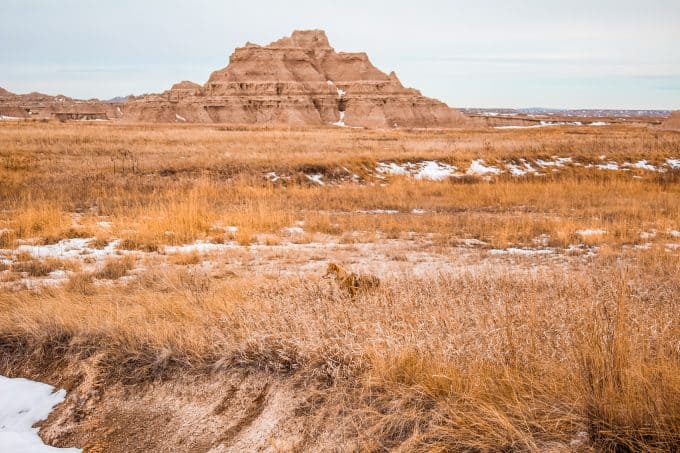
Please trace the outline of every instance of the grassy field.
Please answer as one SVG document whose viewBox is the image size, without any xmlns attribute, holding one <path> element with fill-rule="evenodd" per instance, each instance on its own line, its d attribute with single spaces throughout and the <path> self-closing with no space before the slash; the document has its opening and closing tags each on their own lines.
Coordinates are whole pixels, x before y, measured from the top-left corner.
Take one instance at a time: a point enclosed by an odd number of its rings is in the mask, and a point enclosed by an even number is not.
<svg viewBox="0 0 680 453">
<path fill-rule="evenodd" d="M 328 431 L 341 428 L 354 440 L 345 446 L 326 444 L 323 449 L 386 451 L 672 451 L 680 448 L 680 231 L 680 134 L 633 126 L 447 131 L 253 128 L 245 127 L 24 123 L 0 124 L 0 373 L 39 378 L 75 389 L 94 372 L 94 381 L 136 389 L 150 382 L 168 382 L 183 376 L 215 376 L 236 369 L 255 370 L 281 379 L 298 378 L 318 392 Z M 381 278 L 379 288 L 352 296 L 331 280 L 320 278 L 330 261 Z M 422 169 L 428 161 L 451 173 L 436 181 L 402 169 Z M 74 381 L 63 381 L 64 370 L 81 362 L 95 365 Z M 475 162 L 488 170 L 474 172 Z"/>
</svg>

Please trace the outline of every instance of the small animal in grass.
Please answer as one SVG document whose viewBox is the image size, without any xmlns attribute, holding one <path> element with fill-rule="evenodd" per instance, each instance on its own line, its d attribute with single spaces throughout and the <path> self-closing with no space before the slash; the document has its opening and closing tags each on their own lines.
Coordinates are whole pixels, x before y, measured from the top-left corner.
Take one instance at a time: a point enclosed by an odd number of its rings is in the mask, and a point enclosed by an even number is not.
<svg viewBox="0 0 680 453">
<path fill-rule="evenodd" d="M 377 288 L 380 284 L 380 280 L 375 276 L 368 274 L 359 274 L 351 272 L 339 265 L 334 263 L 330 263 L 327 268 L 327 273 L 323 276 L 326 278 L 334 278 L 341 289 L 347 292 L 350 296 L 354 297 L 359 293 Z"/>
</svg>

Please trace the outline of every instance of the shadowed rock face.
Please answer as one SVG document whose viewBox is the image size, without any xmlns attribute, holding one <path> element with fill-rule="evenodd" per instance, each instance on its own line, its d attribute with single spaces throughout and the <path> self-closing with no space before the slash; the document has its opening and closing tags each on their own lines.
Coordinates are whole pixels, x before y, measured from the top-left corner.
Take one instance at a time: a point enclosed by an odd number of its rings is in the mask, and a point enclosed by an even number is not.
<svg viewBox="0 0 680 453">
<path fill-rule="evenodd" d="M 675 130 L 680 131 L 680 111 L 674 111 L 671 116 L 662 123 L 662 129 L 671 130 Z"/>
<path fill-rule="evenodd" d="M 448 127 L 464 125 L 467 120 L 465 116 L 436 100 L 424 97 L 416 90 L 404 88 L 394 73 L 387 75 L 373 66 L 365 53 L 338 53 L 331 47 L 323 30 L 294 31 L 290 37 L 283 38 L 264 47 L 250 43 L 234 51 L 226 68 L 213 72 L 204 86 L 182 81 L 160 95 L 152 95 L 131 101 L 125 105 L 123 119 L 130 121 L 162 121 L 240 123 L 271 123 L 305 125 L 331 124 L 379 128 L 400 126 L 417 127 Z"/>
</svg>

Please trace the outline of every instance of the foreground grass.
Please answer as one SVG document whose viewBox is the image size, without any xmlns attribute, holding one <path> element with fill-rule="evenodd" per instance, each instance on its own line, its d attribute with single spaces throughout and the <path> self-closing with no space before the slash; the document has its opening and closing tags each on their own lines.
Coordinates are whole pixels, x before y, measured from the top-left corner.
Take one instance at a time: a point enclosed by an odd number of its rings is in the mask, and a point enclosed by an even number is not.
<svg viewBox="0 0 680 453">
<path fill-rule="evenodd" d="M 377 450 L 400 446 L 409 450 L 492 449 L 532 450 L 560 445 L 616 451 L 669 450 L 680 448 L 680 319 L 680 260 L 669 253 L 640 252 L 630 256 L 601 258 L 587 270 L 572 269 L 514 275 L 443 275 L 430 279 L 405 278 L 384 282 L 380 290 L 352 300 L 325 282 L 314 280 L 245 281 L 237 279 L 217 280 L 192 272 L 151 273 L 117 294 L 98 287 L 83 293 L 73 289 L 49 289 L 39 295 L 28 291 L 4 294 L 0 302 L 0 346 L 3 350 L 1 368 L 5 373 L 40 374 L 74 360 L 94 359 L 103 382 L 141 382 L 172 377 L 176 373 L 211 373 L 232 367 L 253 367 L 277 373 L 299 373 L 330 385 L 329 401 L 342 402 L 344 415 L 336 421 L 360 429 L 363 447 Z"/>
</svg>

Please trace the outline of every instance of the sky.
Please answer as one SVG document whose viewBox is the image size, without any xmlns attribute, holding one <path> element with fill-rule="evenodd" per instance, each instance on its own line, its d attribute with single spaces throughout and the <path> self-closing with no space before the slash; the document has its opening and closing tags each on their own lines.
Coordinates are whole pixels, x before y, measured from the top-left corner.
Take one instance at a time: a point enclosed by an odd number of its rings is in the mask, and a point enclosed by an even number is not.
<svg viewBox="0 0 680 453">
<path fill-rule="evenodd" d="M 191 80 L 203 85 L 212 71 L 225 67 L 234 48 L 249 41 L 265 45 L 298 29 L 325 29 L 332 46 L 339 51 L 366 51 L 374 65 L 386 72 L 395 70 L 402 83 L 456 107 L 509 107 L 680 109 L 680 0 L 571 0 L 567 2 L 551 0 L 417 0 L 345 0 L 333 2 L 320 0 L 251 1 L 181 0 L 0 0 L 0 87 L 19 93 L 35 91 L 81 98 L 101 98 L 163 91 L 179 80 Z"/>
</svg>

